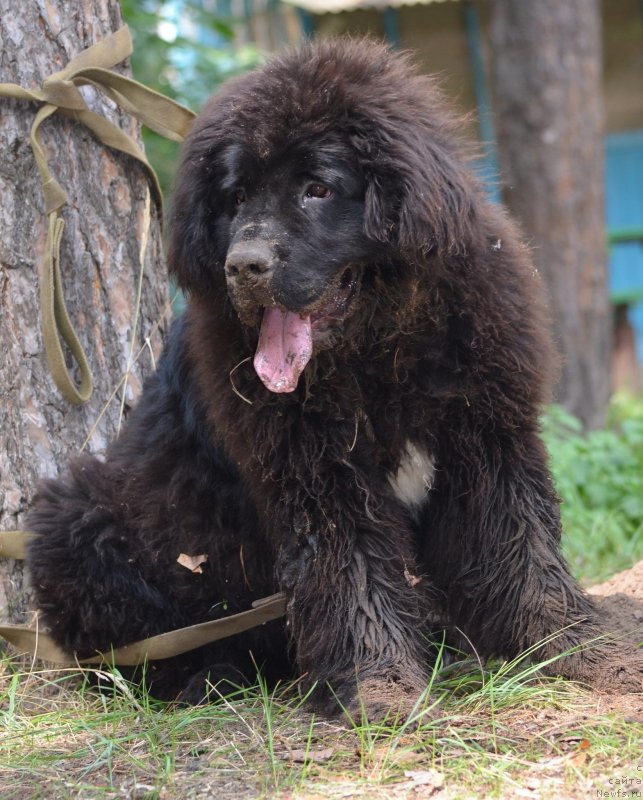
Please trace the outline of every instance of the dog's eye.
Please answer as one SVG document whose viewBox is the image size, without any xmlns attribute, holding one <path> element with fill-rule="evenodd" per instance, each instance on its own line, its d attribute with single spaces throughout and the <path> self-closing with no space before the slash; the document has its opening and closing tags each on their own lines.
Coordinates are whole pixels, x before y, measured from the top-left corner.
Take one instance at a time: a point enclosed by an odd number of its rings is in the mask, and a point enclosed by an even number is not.
<svg viewBox="0 0 643 800">
<path fill-rule="evenodd" d="M 308 186 L 305 193 L 305 198 L 328 199 L 332 194 L 331 189 L 324 185 L 319 183 L 313 183 Z"/>
<path fill-rule="evenodd" d="M 235 205 L 238 206 L 245 202 L 246 198 L 245 190 L 241 189 L 237 189 L 234 194 Z"/>
</svg>

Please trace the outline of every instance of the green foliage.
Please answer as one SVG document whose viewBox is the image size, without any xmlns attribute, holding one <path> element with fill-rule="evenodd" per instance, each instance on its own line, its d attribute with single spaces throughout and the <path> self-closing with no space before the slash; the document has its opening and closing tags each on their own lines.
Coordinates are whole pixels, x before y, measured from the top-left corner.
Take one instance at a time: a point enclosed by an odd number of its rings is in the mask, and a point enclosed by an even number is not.
<svg viewBox="0 0 643 800">
<path fill-rule="evenodd" d="M 169 3 L 164 0 L 121 0 L 122 16 L 132 31 L 134 50 L 131 61 L 134 78 L 142 83 L 197 111 L 223 81 L 256 65 L 261 57 L 254 46 L 233 47 L 234 31 L 234 20 L 217 17 L 202 10 L 198 0 L 184 0 L 180 5 L 180 19 L 174 19 L 178 3 Z M 144 128 L 144 138 L 147 155 L 158 175 L 163 190 L 166 195 L 171 186 L 178 155 L 178 145 Z M 177 23 L 176 37 L 169 41 L 159 36 L 159 25 L 164 22 Z"/>
<path fill-rule="evenodd" d="M 603 578 L 643 557 L 643 399 L 630 396 L 617 396 L 612 403 L 606 429 L 584 433 L 580 422 L 560 407 L 550 407 L 543 421 L 543 436 L 550 453 L 555 482 L 563 503 L 562 508 L 564 534 L 563 548 L 575 574 L 587 580 Z"/>
</svg>

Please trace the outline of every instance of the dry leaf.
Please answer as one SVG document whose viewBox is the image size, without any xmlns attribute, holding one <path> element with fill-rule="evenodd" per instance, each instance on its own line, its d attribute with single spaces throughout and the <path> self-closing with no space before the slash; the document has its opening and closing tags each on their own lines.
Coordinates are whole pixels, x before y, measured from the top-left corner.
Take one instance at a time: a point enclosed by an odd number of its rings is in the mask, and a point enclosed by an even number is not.
<svg viewBox="0 0 643 800">
<path fill-rule="evenodd" d="M 442 788 L 445 782 L 444 775 L 436 770 L 430 769 L 428 770 L 408 770 L 404 772 L 405 777 L 409 778 L 412 782 L 411 788 L 421 787 L 429 787 L 432 791 L 436 791 Z"/>
<path fill-rule="evenodd" d="M 406 568 L 404 570 L 404 577 L 407 583 L 410 588 L 414 588 L 414 587 L 422 582 L 421 578 L 414 575 Z"/>
<path fill-rule="evenodd" d="M 177 559 L 177 562 L 191 571 L 191 572 L 201 574 L 203 573 L 202 565 L 208 561 L 208 555 L 206 554 L 194 556 L 190 556 L 182 552 Z"/>
<path fill-rule="evenodd" d="M 320 763 L 325 762 L 331 759 L 335 752 L 333 748 L 324 748 L 326 749 L 314 750 L 302 750 L 304 749 L 290 750 L 282 756 L 295 763 L 315 762 Z"/>
<path fill-rule="evenodd" d="M 418 752 L 413 752 L 403 747 L 397 747 L 392 751 L 390 744 L 373 747 L 371 759 L 376 764 L 392 764 L 411 771 L 415 765 L 426 764 L 426 753 Z"/>
</svg>

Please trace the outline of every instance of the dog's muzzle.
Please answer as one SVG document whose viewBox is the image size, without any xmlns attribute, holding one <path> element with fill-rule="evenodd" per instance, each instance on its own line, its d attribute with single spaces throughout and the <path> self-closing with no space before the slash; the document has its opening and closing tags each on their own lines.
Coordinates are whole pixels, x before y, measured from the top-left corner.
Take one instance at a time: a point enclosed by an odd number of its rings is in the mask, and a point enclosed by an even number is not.
<svg viewBox="0 0 643 800">
<path fill-rule="evenodd" d="M 267 242 L 259 240 L 239 242 L 234 245 L 229 252 L 225 264 L 225 272 L 227 280 L 234 284 L 247 284 L 264 283 L 270 280 L 274 269 L 275 257 L 271 247 Z"/>
</svg>

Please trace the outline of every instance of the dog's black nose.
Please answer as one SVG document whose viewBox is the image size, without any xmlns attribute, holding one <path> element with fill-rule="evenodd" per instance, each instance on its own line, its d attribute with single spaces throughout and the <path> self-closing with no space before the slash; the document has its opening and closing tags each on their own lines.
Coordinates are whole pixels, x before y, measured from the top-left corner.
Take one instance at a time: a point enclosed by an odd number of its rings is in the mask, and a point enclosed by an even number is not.
<svg viewBox="0 0 643 800">
<path fill-rule="evenodd" d="M 236 244 L 229 252 L 225 264 L 226 276 L 230 279 L 243 279 L 265 277 L 271 272 L 274 260 L 274 255 L 269 245 L 263 242 L 252 241 Z"/>
</svg>

